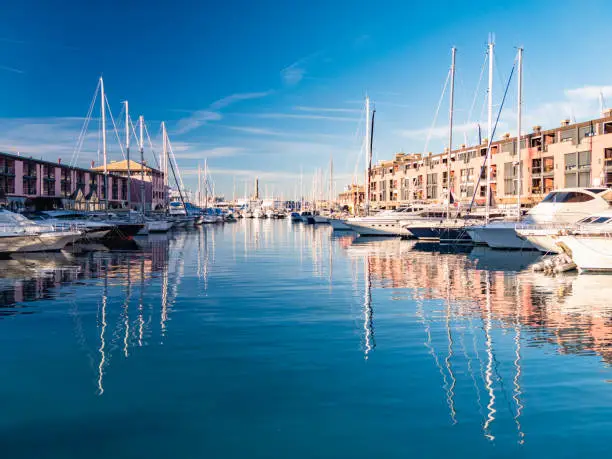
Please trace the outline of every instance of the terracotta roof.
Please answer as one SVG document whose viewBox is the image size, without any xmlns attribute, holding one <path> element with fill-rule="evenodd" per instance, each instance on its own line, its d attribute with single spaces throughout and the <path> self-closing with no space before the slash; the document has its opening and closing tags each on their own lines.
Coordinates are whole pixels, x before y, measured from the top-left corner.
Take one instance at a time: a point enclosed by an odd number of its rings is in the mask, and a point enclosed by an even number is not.
<svg viewBox="0 0 612 459">
<path fill-rule="evenodd" d="M 127 172 L 128 168 L 128 163 L 126 159 L 121 161 L 114 161 L 107 164 L 107 172 Z M 129 167 L 130 165 L 130 171 L 136 172 L 141 170 L 141 164 L 130 159 Z M 92 170 L 100 172 L 104 172 L 104 166 L 102 165 L 93 168 Z M 145 171 L 149 172 L 153 169 L 145 165 L 144 167 Z"/>
</svg>

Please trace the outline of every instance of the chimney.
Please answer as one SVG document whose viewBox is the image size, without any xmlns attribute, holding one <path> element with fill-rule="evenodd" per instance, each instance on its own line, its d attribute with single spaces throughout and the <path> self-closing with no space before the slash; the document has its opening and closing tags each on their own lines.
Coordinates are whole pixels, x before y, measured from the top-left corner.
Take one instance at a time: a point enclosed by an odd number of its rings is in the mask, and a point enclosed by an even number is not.
<svg viewBox="0 0 612 459">
<path fill-rule="evenodd" d="M 562 127 L 568 126 L 570 123 L 570 119 L 566 119 L 568 118 L 561 120 L 561 123 L 560 123 Z"/>
<path fill-rule="evenodd" d="M 541 126 L 540 125 L 537 125 L 533 126 L 533 129 L 534 133 L 540 133 L 541 129 Z"/>
<path fill-rule="evenodd" d="M 503 138 L 506 140 L 510 138 L 510 134 L 511 133 L 507 132 L 503 134 Z"/>
<path fill-rule="evenodd" d="M 91 163 L 91 168 L 93 169 L 95 165 L 95 161 L 92 160 Z"/>
<path fill-rule="evenodd" d="M 58 158 L 58 164 L 61 164 L 61 158 L 62 157 Z"/>
</svg>

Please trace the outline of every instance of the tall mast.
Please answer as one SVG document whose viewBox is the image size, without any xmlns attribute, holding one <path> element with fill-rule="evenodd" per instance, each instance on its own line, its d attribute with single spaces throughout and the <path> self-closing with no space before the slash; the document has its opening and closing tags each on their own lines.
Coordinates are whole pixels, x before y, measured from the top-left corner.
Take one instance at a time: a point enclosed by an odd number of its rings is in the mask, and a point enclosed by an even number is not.
<svg viewBox="0 0 612 459">
<path fill-rule="evenodd" d="M 208 184 L 207 159 L 205 159 L 204 172 L 204 192 L 205 200 L 204 204 L 205 208 L 207 208 L 208 202 Z"/>
<path fill-rule="evenodd" d="M 199 163 L 198 166 L 198 192 L 197 199 L 198 207 L 201 207 L 202 203 L 201 191 L 201 167 Z"/>
<path fill-rule="evenodd" d="M 303 168 L 301 165 L 300 170 L 300 211 L 303 211 L 304 204 L 303 185 Z"/>
<path fill-rule="evenodd" d="M 521 216 L 521 202 L 522 180 L 521 146 L 521 135 L 522 101 L 522 64 L 523 48 L 519 47 L 518 50 L 518 83 L 517 120 L 517 143 L 516 147 L 518 164 L 517 191 L 517 220 L 520 220 Z"/>
<path fill-rule="evenodd" d="M 333 157 L 330 153 L 330 166 L 329 187 L 329 203 L 328 203 L 330 210 L 334 207 L 332 206 L 333 196 Z"/>
<path fill-rule="evenodd" d="M 139 117 L 139 138 L 140 159 L 141 165 L 140 169 L 141 177 L 140 189 L 141 199 L 141 206 L 142 214 L 144 217 L 145 211 L 145 185 L 144 180 L 145 176 L 144 167 L 144 118 L 141 114 Z M 151 187 L 153 187 L 153 180 L 151 176 Z M 153 197 L 153 191 L 152 193 L 152 199 Z"/>
<path fill-rule="evenodd" d="M 450 218 L 451 198 L 451 158 L 453 134 L 453 125 L 454 103 L 454 89 L 455 67 L 456 48 L 454 46 L 452 49 L 451 65 L 450 92 L 449 115 L 449 140 L 447 160 L 447 218 Z"/>
<path fill-rule="evenodd" d="M 127 190 L 127 195 L 128 209 L 131 210 L 131 182 L 130 159 L 130 138 L 129 107 L 128 102 L 126 99 L 125 104 L 125 124 L 126 146 L 127 170 L 127 179 L 128 183 Z M 128 218 L 131 218 L 129 211 L 128 213 Z"/>
<path fill-rule="evenodd" d="M 168 169 L 168 157 L 167 140 L 167 136 L 165 122 L 162 121 L 161 125 L 162 127 L 162 167 L 164 174 L 164 186 L 167 186 L 169 184 Z"/>
<path fill-rule="evenodd" d="M 370 201 L 370 168 L 371 162 L 370 139 L 370 101 L 369 96 L 366 96 L 366 100 L 365 104 L 366 110 L 366 123 L 365 144 L 366 149 L 365 162 L 366 160 L 365 169 L 365 181 L 364 185 L 365 197 L 364 210 L 366 217 L 369 213 Z"/>
<path fill-rule="evenodd" d="M 107 160 L 106 137 L 106 118 L 105 103 L 106 99 L 103 79 L 101 75 L 100 80 L 101 102 L 101 112 L 102 134 L 103 159 L 104 167 L 103 171 L 104 173 L 104 192 L 105 208 L 108 209 L 108 179 Z"/>
<path fill-rule="evenodd" d="M 493 38 L 490 35 L 488 46 L 489 71 L 488 80 L 488 143 L 485 164 L 486 162 L 486 222 L 488 223 L 489 219 L 490 207 L 491 183 L 491 150 L 493 123 L 493 114 L 492 110 L 493 102 L 492 94 L 493 88 L 493 70 L 494 48 Z"/>
<path fill-rule="evenodd" d="M 170 198 L 169 181 L 168 159 L 167 136 L 165 122 L 162 121 L 161 125 L 162 129 L 162 161 L 161 161 L 164 177 L 163 181 L 164 189 L 164 193 L 166 204 L 169 205 Z"/>
</svg>

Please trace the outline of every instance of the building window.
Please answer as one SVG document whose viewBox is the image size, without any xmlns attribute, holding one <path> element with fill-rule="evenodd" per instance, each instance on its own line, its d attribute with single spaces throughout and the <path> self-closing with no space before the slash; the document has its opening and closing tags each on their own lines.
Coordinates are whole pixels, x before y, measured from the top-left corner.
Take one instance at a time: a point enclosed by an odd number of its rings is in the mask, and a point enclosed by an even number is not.
<svg viewBox="0 0 612 459">
<path fill-rule="evenodd" d="M 427 184 L 426 195 L 427 199 L 437 199 L 438 195 L 438 173 L 433 173 L 431 174 L 427 174 Z"/>
<path fill-rule="evenodd" d="M 565 154 L 565 187 L 581 187 L 590 186 L 591 182 L 591 151 L 582 151 L 584 152 L 572 153 Z"/>
<path fill-rule="evenodd" d="M 575 129 L 571 128 L 566 130 L 560 131 L 560 141 L 563 142 L 573 142 L 574 140 Z"/>
<path fill-rule="evenodd" d="M 516 195 L 518 192 L 518 185 L 517 181 L 518 173 L 518 164 L 514 164 L 513 162 L 508 162 L 504 164 L 504 185 L 505 195 Z"/>
</svg>

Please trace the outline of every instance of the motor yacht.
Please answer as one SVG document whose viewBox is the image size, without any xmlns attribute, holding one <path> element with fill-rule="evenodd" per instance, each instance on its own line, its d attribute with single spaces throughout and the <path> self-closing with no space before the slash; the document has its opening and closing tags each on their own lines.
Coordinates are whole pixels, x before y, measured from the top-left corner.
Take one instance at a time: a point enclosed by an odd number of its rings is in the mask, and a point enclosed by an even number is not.
<svg viewBox="0 0 612 459">
<path fill-rule="evenodd" d="M 429 208 L 423 205 L 412 205 L 410 206 L 404 206 L 394 210 L 389 210 L 381 212 L 375 215 L 349 218 L 342 222 L 348 227 L 363 236 L 411 236 L 411 233 L 400 224 L 402 221 L 406 222 L 416 218 L 425 218 L 420 215 Z"/>
<path fill-rule="evenodd" d="M 514 231 L 507 227 L 505 237 L 503 237 L 504 245 L 509 246 L 513 244 L 518 245 L 527 241 L 533 247 L 543 252 L 559 253 L 561 250 L 555 237 L 560 231 L 599 212 L 607 211 L 611 208 L 612 196 L 612 189 L 592 187 L 590 188 L 569 188 L 556 190 L 549 193 L 541 202 L 528 212 L 527 217 L 519 224 L 515 224 Z"/>
<path fill-rule="evenodd" d="M 82 237 L 83 232 L 75 229 L 57 228 L 52 225 L 38 223 L 27 218 L 22 215 L 14 213 L 4 209 L 0 209 L 0 253 L 33 252 L 54 251 L 58 251 L 62 249 L 67 245 L 73 243 Z"/>
<path fill-rule="evenodd" d="M 66 210 L 51 210 L 49 211 L 41 211 L 32 215 L 31 220 L 44 225 L 52 225 L 57 229 L 74 230 L 78 230 L 83 233 L 81 239 L 89 242 L 101 239 L 107 236 L 113 230 L 114 226 L 103 222 L 89 220 L 88 216 L 76 211 Z"/>
<path fill-rule="evenodd" d="M 607 210 L 588 217 L 580 221 L 575 225 L 559 232 L 554 238 L 558 247 L 570 256 L 580 271 L 612 272 L 612 210 Z"/>
</svg>

